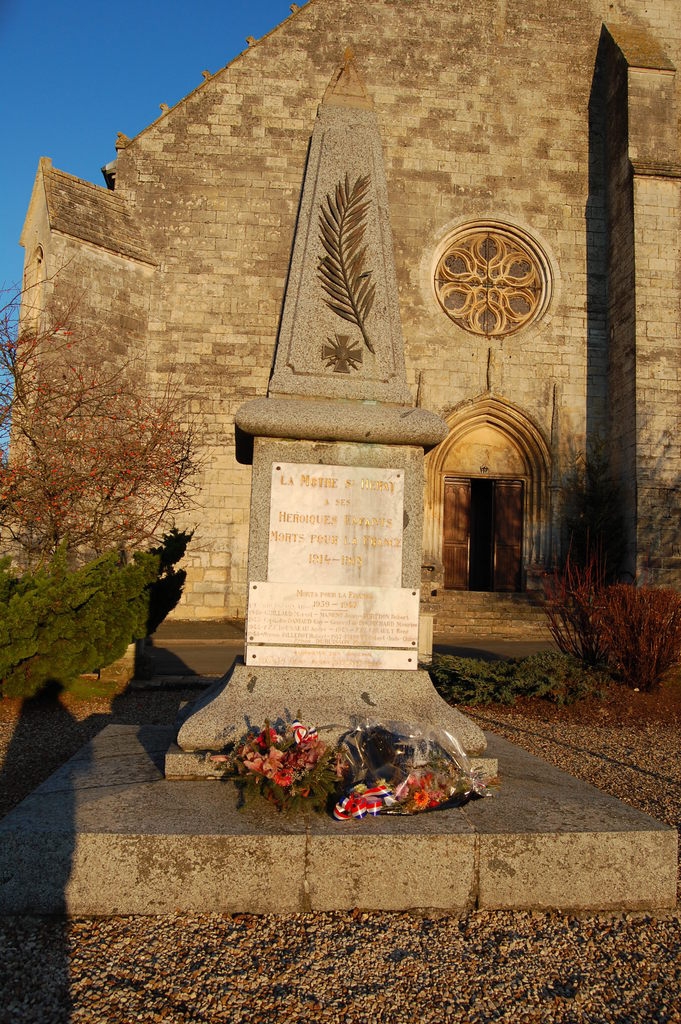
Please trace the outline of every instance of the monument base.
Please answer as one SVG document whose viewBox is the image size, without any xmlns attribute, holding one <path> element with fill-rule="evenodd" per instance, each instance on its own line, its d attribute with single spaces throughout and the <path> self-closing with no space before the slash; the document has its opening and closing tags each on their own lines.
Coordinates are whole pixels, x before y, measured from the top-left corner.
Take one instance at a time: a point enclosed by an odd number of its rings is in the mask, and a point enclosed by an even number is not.
<svg viewBox="0 0 681 1024">
<path fill-rule="evenodd" d="M 484 733 L 476 724 L 445 702 L 436 691 L 426 670 L 393 670 L 263 667 L 251 668 L 238 658 L 230 673 L 186 710 L 177 735 L 179 752 L 219 751 L 254 728 L 262 728 L 266 719 L 274 723 L 279 717 L 290 722 L 300 716 L 305 723 L 316 727 L 321 739 L 330 744 L 336 744 L 341 736 L 357 724 L 368 719 L 381 722 L 429 722 L 455 734 L 470 759 L 484 755 L 486 744 Z M 166 761 L 166 776 L 185 778 L 187 761 L 175 768 L 176 753 L 170 753 Z"/>
<path fill-rule="evenodd" d="M 191 913 L 282 913 L 360 909 L 393 911 L 426 910 L 457 914 L 476 909 L 524 909 L 572 911 L 666 911 L 676 906 L 677 831 L 493 736 L 489 737 L 489 751 L 504 766 L 498 793 L 456 809 L 338 823 L 326 814 L 283 815 L 262 801 L 237 809 L 238 792 L 231 782 L 178 782 L 163 778 L 163 761 L 173 731 L 164 727 L 109 726 L 0 822 L 0 913 L 19 914 L 113 915 Z"/>
</svg>

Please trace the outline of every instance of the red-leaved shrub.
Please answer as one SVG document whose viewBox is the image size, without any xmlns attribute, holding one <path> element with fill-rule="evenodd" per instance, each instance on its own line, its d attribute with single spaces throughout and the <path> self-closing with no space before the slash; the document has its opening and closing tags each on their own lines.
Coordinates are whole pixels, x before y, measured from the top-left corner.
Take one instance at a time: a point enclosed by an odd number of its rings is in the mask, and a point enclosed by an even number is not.
<svg viewBox="0 0 681 1024">
<path fill-rule="evenodd" d="M 546 611 L 549 630 L 559 650 L 591 665 L 605 662 L 606 650 L 600 624 L 600 614 L 604 589 L 604 573 L 599 559 L 593 555 L 584 566 L 574 563 L 568 555 L 564 569 L 545 581 Z"/>
<path fill-rule="evenodd" d="M 628 584 L 613 584 L 603 591 L 599 614 L 599 631 L 607 651 L 608 661 L 612 669 L 618 673 L 626 685 L 646 691 L 654 690 L 668 670 L 681 662 L 681 595 L 672 589 L 656 589 Z"/>
<path fill-rule="evenodd" d="M 681 595 L 674 590 L 638 587 L 633 584 L 606 584 L 602 563 L 594 556 L 583 566 L 568 560 L 562 570 L 545 583 L 546 607 L 549 630 L 559 650 L 590 665 L 606 664 L 628 686 L 647 691 L 655 689 L 669 669 L 681 663 Z"/>
</svg>

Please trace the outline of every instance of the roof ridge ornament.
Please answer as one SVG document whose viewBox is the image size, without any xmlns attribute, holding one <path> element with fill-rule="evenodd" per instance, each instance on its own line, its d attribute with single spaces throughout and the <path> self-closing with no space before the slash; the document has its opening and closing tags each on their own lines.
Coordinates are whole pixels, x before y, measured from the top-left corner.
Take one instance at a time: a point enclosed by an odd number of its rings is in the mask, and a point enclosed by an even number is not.
<svg viewBox="0 0 681 1024">
<path fill-rule="evenodd" d="M 364 82 L 355 62 L 354 51 L 349 47 L 345 47 L 343 63 L 332 78 L 323 96 L 322 104 L 328 106 L 341 106 L 372 110 L 374 105 L 366 90 Z"/>
</svg>

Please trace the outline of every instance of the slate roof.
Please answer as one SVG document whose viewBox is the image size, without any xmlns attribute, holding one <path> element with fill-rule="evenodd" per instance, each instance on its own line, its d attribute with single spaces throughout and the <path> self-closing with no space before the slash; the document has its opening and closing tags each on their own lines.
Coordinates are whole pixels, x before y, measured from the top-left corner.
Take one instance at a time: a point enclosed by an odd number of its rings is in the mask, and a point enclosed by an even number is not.
<svg viewBox="0 0 681 1024">
<path fill-rule="evenodd" d="M 122 197 L 107 189 L 90 183 L 51 167 L 44 160 L 43 173 L 47 207 L 51 229 L 55 230 L 105 249 L 121 256 L 152 264 L 156 263 L 143 241 L 133 218 Z"/>
<path fill-rule="evenodd" d="M 634 68 L 669 71 L 674 71 L 675 67 L 663 50 L 657 39 L 647 31 L 639 26 L 614 24 L 607 22 L 606 28 L 621 50 L 629 66 Z"/>
</svg>

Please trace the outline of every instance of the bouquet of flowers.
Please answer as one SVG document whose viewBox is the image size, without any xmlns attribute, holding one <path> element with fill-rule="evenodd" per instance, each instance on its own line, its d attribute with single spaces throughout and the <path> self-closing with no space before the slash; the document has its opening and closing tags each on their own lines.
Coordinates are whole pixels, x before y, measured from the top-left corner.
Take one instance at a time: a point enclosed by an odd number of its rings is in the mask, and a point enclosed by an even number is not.
<svg viewBox="0 0 681 1024">
<path fill-rule="evenodd" d="M 211 755 L 211 759 L 222 766 L 226 777 L 231 778 L 241 787 L 244 801 L 259 795 L 286 812 L 307 809 L 324 810 L 339 781 L 338 759 L 335 750 L 320 740 L 316 728 L 308 728 L 296 720 L 277 731 L 267 719 L 261 731 L 249 733 L 228 752 Z"/>
<path fill-rule="evenodd" d="M 338 820 L 388 813 L 412 814 L 440 807 L 459 806 L 471 799 L 485 794 L 486 786 L 471 769 L 467 758 L 457 739 L 450 732 L 423 724 L 390 723 L 386 724 L 366 722 L 345 737 L 341 749 L 348 766 L 348 788 L 344 797 L 334 807 L 334 817 Z"/>
</svg>

